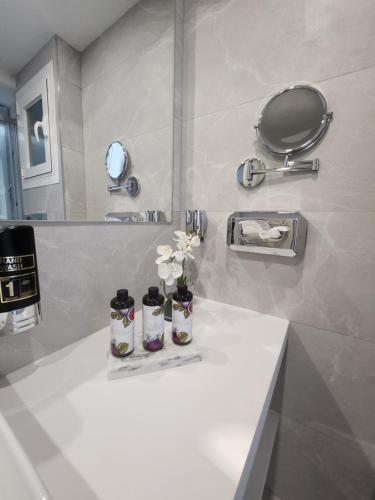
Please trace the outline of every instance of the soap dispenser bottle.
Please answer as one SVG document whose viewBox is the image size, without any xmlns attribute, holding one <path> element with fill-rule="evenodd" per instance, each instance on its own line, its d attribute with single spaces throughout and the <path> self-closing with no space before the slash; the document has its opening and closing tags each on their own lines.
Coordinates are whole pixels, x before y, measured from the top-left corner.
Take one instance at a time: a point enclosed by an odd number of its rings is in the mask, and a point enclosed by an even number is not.
<svg viewBox="0 0 375 500">
<path fill-rule="evenodd" d="M 172 311 L 172 339 L 175 344 L 180 345 L 188 345 L 192 340 L 192 324 L 193 302 L 193 294 L 188 289 L 187 285 L 178 285 L 177 291 L 173 294 Z"/>
<path fill-rule="evenodd" d="M 111 352 L 113 356 L 121 358 L 128 356 L 134 351 L 134 301 L 133 297 L 129 296 L 127 289 L 121 289 L 117 291 L 117 295 L 112 299 L 110 304 L 111 310 Z"/>
<path fill-rule="evenodd" d="M 147 294 L 143 298 L 143 348 L 149 351 L 157 351 L 163 348 L 164 344 L 164 296 L 160 294 L 158 287 L 150 287 Z"/>
</svg>

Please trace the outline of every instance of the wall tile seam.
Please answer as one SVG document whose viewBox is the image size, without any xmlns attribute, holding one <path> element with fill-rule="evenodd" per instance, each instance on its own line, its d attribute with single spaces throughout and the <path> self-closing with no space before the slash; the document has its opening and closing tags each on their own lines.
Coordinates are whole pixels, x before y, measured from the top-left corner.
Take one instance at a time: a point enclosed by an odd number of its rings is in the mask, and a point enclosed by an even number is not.
<svg viewBox="0 0 375 500">
<path fill-rule="evenodd" d="M 122 136 L 114 138 L 113 141 L 124 141 L 126 144 L 126 141 L 140 138 L 141 137 L 147 135 L 149 135 L 155 132 L 159 132 L 171 128 L 173 129 L 174 118 L 172 118 L 171 122 L 167 124 L 157 128 L 137 134 L 129 136 Z M 103 149 L 107 149 L 109 145 L 110 144 L 105 144 L 105 145 L 98 147 L 100 148 L 92 149 L 90 150 L 85 148 L 85 144 L 82 153 L 85 154 L 92 154 L 97 153 Z M 173 130 L 170 132 L 173 133 Z"/>
<path fill-rule="evenodd" d="M 76 149 L 68 144 L 65 144 L 62 140 L 62 151 L 64 150 L 68 150 L 68 151 L 76 153 L 84 157 L 84 152 Z"/>
<path fill-rule="evenodd" d="M 76 148 L 69 143 L 69 141 L 64 141 L 63 137 L 62 139 L 61 137 L 61 144 L 62 150 L 65 149 L 67 149 L 71 151 L 82 155 L 83 157 L 84 153 L 84 150 L 83 150 Z"/>
<path fill-rule="evenodd" d="M 342 432 L 340 433 L 340 437 L 337 436 L 337 433 L 328 435 L 325 433 L 309 425 L 292 416 L 285 412 L 281 412 L 277 410 L 273 410 L 281 417 L 280 419 L 279 430 L 282 423 L 282 417 L 284 417 L 301 427 L 302 427 L 312 434 L 317 434 L 332 442 L 343 444 L 346 446 L 350 446 L 350 443 L 358 444 L 363 443 L 368 445 L 373 446 L 373 442 L 362 439 L 358 439 L 354 433 L 350 434 Z"/>
<path fill-rule="evenodd" d="M 87 47 L 81 54 L 82 63 L 81 61 L 81 87 L 83 91 L 94 85 L 100 80 L 104 77 L 112 74 L 113 70 L 127 63 L 128 61 L 137 57 L 137 61 L 145 53 L 154 47 L 156 47 L 162 43 L 166 43 L 166 40 L 162 40 L 159 38 L 149 44 L 145 46 L 139 54 L 134 54 L 127 56 L 119 61 L 114 62 L 109 68 L 100 73 L 95 76 L 95 79 L 89 78 L 91 79 L 86 80 L 83 74 L 84 70 L 82 71 L 84 65 L 83 60 L 85 51 L 89 49 Z M 171 45 L 171 46 L 175 47 L 174 41 L 175 37 L 173 36 L 167 40 Z M 169 27 L 167 31 L 168 31 L 172 28 Z M 173 27 L 173 33 L 175 30 Z"/>
<path fill-rule="evenodd" d="M 244 101 L 231 105 L 216 109 L 207 113 L 197 114 L 187 118 L 183 118 L 183 123 L 189 122 L 216 114 L 224 112 L 233 110 L 233 109 L 252 104 L 258 101 L 260 102 L 270 98 L 286 87 L 280 84 L 280 89 L 274 91 L 268 94 Z M 324 79 L 316 81 L 297 80 L 289 85 L 306 84 L 314 85 L 318 86 L 324 83 L 358 73 L 371 69 L 375 68 L 375 65 L 370 65 L 354 71 L 346 72 Z"/>
<path fill-rule="evenodd" d="M 77 84 L 64 76 L 60 73 L 59 74 L 59 92 L 61 92 L 61 88 L 62 88 L 61 82 L 65 83 L 66 84 L 71 85 L 82 91 L 82 86 Z"/>
<path fill-rule="evenodd" d="M 249 309 L 263 314 L 273 316 L 278 318 L 285 319 L 290 322 L 289 328 L 292 324 L 299 325 L 321 331 L 325 333 L 325 334 L 329 334 L 338 335 L 344 338 L 354 339 L 360 342 L 364 342 L 374 344 L 375 340 L 365 339 L 361 337 L 354 335 L 349 334 L 351 333 L 345 333 L 329 330 L 323 328 L 319 328 L 311 324 L 304 323 L 298 322 L 290 318 L 286 317 L 286 315 L 279 315 L 276 313 L 272 313 L 262 308 L 248 308 L 244 306 L 238 306 L 245 309 Z M 210 299 L 208 295 L 203 293 L 199 293 L 199 297 L 200 296 Z M 230 302 L 222 302 L 228 304 L 233 304 Z"/>
<path fill-rule="evenodd" d="M 365 215 L 368 214 L 370 215 L 375 213 L 375 208 L 372 210 L 367 209 L 367 210 L 360 209 L 356 210 L 351 207 L 346 210 L 344 208 L 339 210 L 338 208 L 328 210 L 298 207 L 291 207 L 286 211 L 294 212 L 299 212 L 303 214 L 340 214 L 344 213 L 346 214 L 354 214 L 356 215 L 361 214 Z M 205 210 L 207 214 L 217 214 L 221 215 L 224 214 L 229 215 L 234 212 L 264 212 L 270 212 L 268 211 L 277 212 L 285 212 L 286 210 L 285 207 L 267 207 L 257 206 L 250 209 L 239 208 L 235 207 L 227 210 L 213 210 L 209 208 L 200 208 Z M 233 167 L 233 179 L 235 180 L 236 167 Z M 197 167 L 192 166 L 186 167 L 190 169 Z M 190 205 L 185 207 L 189 209 L 191 204 L 187 205 Z M 363 252 L 361 253 L 365 254 L 368 252 Z"/>
<path fill-rule="evenodd" d="M 343 337 L 361 342 L 371 344 L 369 345 L 375 344 L 375 340 L 367 339 L 365 339 L 357 335 L 353 335 L 346 333 L 341 332 L 332 330 L 327 330 L 323 328 L 318 327 L 292 320 L 288 320 L 290 321 L 290 327 L 294 327 L 292 326 L 295 325 L 311 328 L 320 332 L 327 334 L 339 335 Z M 314 333 L 311 334 L 314 335 Z"/>
</svg>

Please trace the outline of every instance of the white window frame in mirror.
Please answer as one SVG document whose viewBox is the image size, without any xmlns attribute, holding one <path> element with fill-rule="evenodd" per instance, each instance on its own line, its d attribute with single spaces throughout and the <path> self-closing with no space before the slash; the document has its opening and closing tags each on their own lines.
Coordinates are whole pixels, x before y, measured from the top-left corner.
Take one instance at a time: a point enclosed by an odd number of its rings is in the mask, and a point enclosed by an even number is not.
<svg viewBox="0 0 375 500">
<path fill-rule="evenodd" d="M 56 108 L 56 99 L 53 61 L 51 60 L 32 78 L 16 92 L 16 98 L 18 129 L 18 133 L 22 179 L 22 185 L 23 189 L 28 189 L 53 184 L 59 183 L 60 179 L 60 161 L 58 138 L 58 126 Z M 45 138 L 45 151 L 46 161 L 36 166 L 31 166 L 28 141 L 29 133 L 28 129 L 27 112 L 31 105 L 41 98 L 42 99 L 43 113 L 43 131 Z"/>
</svg>

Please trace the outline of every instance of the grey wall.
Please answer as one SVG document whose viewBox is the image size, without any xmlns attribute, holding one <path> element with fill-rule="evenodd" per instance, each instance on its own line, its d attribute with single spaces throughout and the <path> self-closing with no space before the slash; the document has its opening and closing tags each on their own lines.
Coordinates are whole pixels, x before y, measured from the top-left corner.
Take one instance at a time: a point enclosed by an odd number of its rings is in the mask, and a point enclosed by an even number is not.
<svg viewBox="0 0 375 500">
<path fill-rule="evenodd" d="M 375 376 L 374 239 L 371 229 L 375 222 L 374 186 L 375 126 L 375 11 L 373 2 L 362 0 L 357 2 L 232 0 L 192 0 L 186 2 L 185 21 L 183 166 L 184 205 L 208 210 L 209 227 L 199 266 L 199 291 L 205 296 L 290 319 L 292 323 L 285 369 L 281 377 L 274 405 L 283 415 L 267 485 L 283 500 L 373 500 L 375 493 L 375 394 L 373 388 Z M 253 128 L 259 113 L 269 96 L 291 84 L 312 82 L 326 95 L 334 120 L 323 142 L 307 156 L 321 158 L 320 176 L 273 177 L 257 190 L 248 193 L 236 183 L 236 168 L 244 159 L 253 156 L 265 159 L 268 166 L 276 165 L 258 146 Z M 297 261 L 234 253 L 226 248 L 226 219 L 233 210 L 300 210 L 310 223 L 305 259 Z"/>
<path fill-rule="evenodd" d="M 87 209 L 87 215 L 90 220 L 102 220 L 107 212 L 157 210 L 172 211 L 172 193 L 174 81 L 175 33 L 175 0 L 141 0 L 82 53 L 82 100 Z M 107 192 L 107 185 L 111 183 L 104 167 L 105 157 L 108 145 L 116 140 L 122 142 L 130 154 L 131 164 L 126 175 L 135 175 L 141 182 L 141 191 L 137 198 L 131 198 L 124 193 L 116 194 Z"/>
</svg>

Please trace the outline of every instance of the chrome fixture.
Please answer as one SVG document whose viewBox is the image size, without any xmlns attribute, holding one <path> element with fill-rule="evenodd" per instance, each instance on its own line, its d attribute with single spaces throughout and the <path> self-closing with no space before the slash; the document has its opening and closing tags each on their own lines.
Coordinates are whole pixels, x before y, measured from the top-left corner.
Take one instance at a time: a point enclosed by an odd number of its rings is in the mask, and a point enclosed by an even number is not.
<svg viewBox="0 0 375 500">
<path fill-rule="evenodd" d="M 140 185 L 138 180 L 136 177 L 132 176 L 127 179 L 126 184 L 120 185 L 122 184 L 118 183 L 112 186 L 108 186 L 108 191 L 111 192 L 118 192 L 122 190 L 125 190 L 130 197 L 136 197 L 139 193 L 140 189 Z"/>
<path fill-rule="evenodd" d="M 105 222 L 121 222 L 144 223 L 167 223 L 167 217 L 165 211 L 153 210 L 147 210 L 144 212 L 113 212 L 105 214 Z"/>
<path fill-rule="evenodd" d="M 319 161 L 318 159 L 303 161 L 289 160 L 289 156 L 286 156 L 282 167 L 266 168 L 265 164 L 262 160 L 255 158 L 245 160 L 238 168 L 237 173 L 237 180 L 244 188 L 252 188 L 256 187 L 264 181 L 266 174 L 273 173 L 310 173 L 317 174 L 319 170 Z"/>
<path fill-rule="evenodd" d="M 207 223 L 208 225 L 207 219 L 206 212 L 202 210 L 187 209 L 185 212 L 185 225 L 187 233 L 195 233 L 199 237 L 201 241 L 203 241 L 207 228 Z"/>
<path fill-rule="evenodd" d="M 164 212 L 159 210 L 146 210 L 144 214 L 144 218 L 145 222 L 166 222 L 166 217 Z"/>
<path fill-rule="evenodd" d="M 262 110 L 255 128 L 258 139 L 263 148 L 275 157 L 284 159 L 284 167 L 267 169 L 261 160 L 254 158 L 246 160 L 239 167 L 237 173 L 237 180 L 244 188 L 254 188 L 263 182 L 265 175 L 272 172 L 287 173 L 307 173 L 311 172 L 317 174 L 319 170 L 319 159 L 299 161 L 291 160 L 292 156 L 306 152 L 318 143 L 326 133 L 334 113 L 328 111 L 326 100 L 322 93 L 315 88 L 305 85 L 296 85 L 283 90 L 271 98 Z"/>
<path fill-rule="evenodd" d="M 271 98 L 262 110 L 255 128 L 258 139 L 264 148 L 275 156 L 282 157 L 304 152 L 313 147 L 325 135 L 334 113 L 328 112 L 326 99 L 320 91 L 313 87 L 304 85 L 296 85 L 283 90 Z"/>
<path fill-rule="evenodd" d="M 297 212 L 237 212 L 229 215 L 227 226 L 227 243 L 230 249 L 237 251 L 290 257 L 294 257 L 302 255 L 306 246 L 307 228 L 308 224 L 305 218 Z"/>
</svg>

